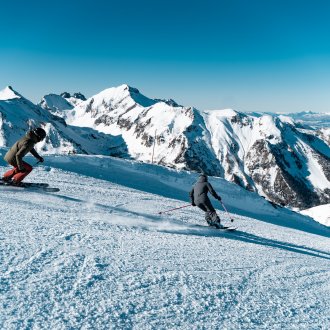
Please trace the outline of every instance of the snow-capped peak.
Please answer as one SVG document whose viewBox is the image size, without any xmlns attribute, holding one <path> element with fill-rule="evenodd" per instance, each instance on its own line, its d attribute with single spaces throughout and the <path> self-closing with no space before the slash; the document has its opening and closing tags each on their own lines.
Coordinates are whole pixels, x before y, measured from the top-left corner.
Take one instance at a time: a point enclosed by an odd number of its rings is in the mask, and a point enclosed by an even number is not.
<svg viewBox="0 0 330 330">
<path fill-rule="evenodd" d="M 205 110 L 204 112 L 215 117 L 233 117 L 241 113 L 230 108 L 227 109 L 211 110 Z"/>
<path fill-rule="evenodd" d="M 139 90 L 126 84 L 124 84 L 117 87 L 108 88 L 95 95 L 87 100 L 86 102 L 90 102 L 93 98 L 94 102 L 100 101 L 102 103 L 106 102 L 107 104 L 110 101 L 114 102 L 119 101 L 125 99 L 129 100 L 130 99 L 135 103 L 136 103 L 143 107 L 148 107 L 155 104 L 157 102 L 149 98 L 140 93 Z"/>
<path fill-rule="evenodd" d="M 157 98 L 153 100 L 157 102 L 161 102 L 165 103 L 170 106 L 175 107 L 183 107 L 183 106 L 178 104 L 177 102 L 172 99 L 160 99 Z"/>
<path fill-rule="evenodd" d="M 39 104 L 42 108 L 47 110 L 60 117 L 65 117 L 65 111 L 70 110 L 75 106 L 82 102 L 86 100 L 85 96 L 81 93 L 77 92 L 71 95 L 69 92 L 64 92 L 59 95 L 55 94 L 49 94 L 44 96 L 39 103 Z"/>
<path fill-rule="evenodd" d="M 290 117 L 286 115 L 279 115 L 278 118 L 283 122 L 287 123 L 291 125 L 294 125 L 294 120 Z"/>
<path fill-rule="evenodd" d="M 179 106 L 171 100 L 151 99 L 140 93 L 137 89 L 124 84 L 119 86 L 106 89 L 84 101 L 77 95 L 65 92 L 60 95 L 52 94 L 46 95 L 39 104 L 46 112 L 40 112 L 41 109 L 30 104 L 29 109 L 25 108 L 25 99 L 16 99 L 29 114 L 28 119 L 44 117 L 38 121 L 51 122 L 55 119 L 47 114 L 50 112 L 61 118 L 56 120 L 65 125 L 83 127 L 88 127 L 94 131 L 113 136 L 121 136 L 123 146 L 127 147 L 123 153 L 137 160 L 156 163 L 180 169 L 203 171 L 209 175 L 220 176 L 237 183 L 251 191 L 257 192 L 278 204 L 284 204 L 302 209 L 330 202 L 328 171 L 329 143 L 329 131 L 324 129 L 318 131 L 297 124 L 294 116 L 269 113 L 244 113 L 231 109 L 198 111 L 197 109 Z M 307 119 L 319 122 L 328 116 L 314 115 Z M 2 145 L 7 145 L 11 140 L 4 136 Z M 25 127 L 27 122 L 25 118 L 19 127 Z M 1 106 L 7 107 L 14 101 L 8 102 Z M 5 94 L 15 93 L 10 88 Z M 88 148 L 95 154 L 97 149 Z"/>
<path fill-rule="evenodd" d="M 0 100 L 8 100 L 18 98 L 19 98 L 23 97 L 10 86 L 7 86 L 6 88 L 0 91 Z"/>
</svg>

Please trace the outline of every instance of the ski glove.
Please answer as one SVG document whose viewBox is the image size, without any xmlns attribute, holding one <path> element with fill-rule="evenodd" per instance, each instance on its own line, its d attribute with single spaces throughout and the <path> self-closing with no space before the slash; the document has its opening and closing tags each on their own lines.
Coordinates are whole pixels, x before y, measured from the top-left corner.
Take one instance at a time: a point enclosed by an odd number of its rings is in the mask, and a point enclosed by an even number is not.
<svg viewBox="0 0 330 330">
<path fill-rule="evenodd" d="M 44 158 L 42 157 L 40 157 L 38 158 L 39 162 L 44 162 Z"/>
</svg>

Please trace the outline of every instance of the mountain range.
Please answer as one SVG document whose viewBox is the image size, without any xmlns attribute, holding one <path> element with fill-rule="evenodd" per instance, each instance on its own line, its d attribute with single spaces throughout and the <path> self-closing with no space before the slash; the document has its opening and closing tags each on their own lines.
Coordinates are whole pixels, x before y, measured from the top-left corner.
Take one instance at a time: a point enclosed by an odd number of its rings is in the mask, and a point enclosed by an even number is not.
<svg viewBox="0 0 330 330">
<path fill-rule="evenodd" d="M 0 93 L 0 146 L 9 146 L 30 127 L 41 125 L 47 130 L 47 140 L 37 148 L 48 153 L 82 153 L 108 155 L 134 159 L 144 162 L 151 162 L 181 170 L 204 172 L 209 175 L 222 177 L 262 196 L 273 203 L 301 209 L 305 209 L 330 202 L 330 114 L 304 113 L 295 114 L 263 113 L 244 113 L 231 109 L 202 111 L 192 107 L 181 106 L 173 100 L 147 98 L 138 89 L 125 85 L 107 89 L 87 99 L 80 93 L 51 94 L 44 96 L 37 106 L 9 87 Z"/>
<path fill-rule="evenodd" d="M 35 105 L 9 86 L 0 92 L 0 146 L 11 146 L 18 139 L 24 135 L 28 129 L 38 126 L 42 126 L 45 130 L 47 134 L 47 138 L 35 146 L 38 151 L 50 154 L 74 153 L 91 154 L 104 154 L 116 156 L 117 155 L 125 157 L 127 153 L 126 144 L 120 136 L 115 137 L 108 134 L 104 134 L 92 128 L 82 128 L 68 125 L 62 117 L 53 114 L 49 111 L 45 111 L 41 106 Z M 66 99 L 62 99 L 64 104 Z M 73 98 L 70 102 L 74 103 Z"/>
</svg>

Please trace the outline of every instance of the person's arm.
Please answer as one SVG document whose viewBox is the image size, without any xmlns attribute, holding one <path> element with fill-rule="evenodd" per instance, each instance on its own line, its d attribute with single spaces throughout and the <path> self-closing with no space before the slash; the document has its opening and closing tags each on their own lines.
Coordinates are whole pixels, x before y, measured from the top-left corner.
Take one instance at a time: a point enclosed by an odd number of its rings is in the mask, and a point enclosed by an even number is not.
<svg viewBox="0 0 330 330">
<path fill-rule="evenodd" d="M 220 201 L 221 201 L 221 197 L 217 194 L 210 183 L 208 181 L 207 186 L 209 191 L 214 198 Z"/>
<path fill-rule="evenodd" d="M 189 194 L 191 202 L 192 205 L 195 206 L 194 199 L 194 187 L 193 187 Z"/>
<path fill-rule="evenodd" d="M 43 157 L 40 156 L 34 148 L 33 147 L 30 151 L 33 156 L 41 162 L 45 161 L 44 160 Z"/>
<path fill-rule="evenodd" d="M 28 153 L 30 149 L 30 145 L 28 143 L 24 143 L 21 147 L 17 152 L 15 158 L 16 156 L 16 160 L 17 166 L 19 171 L 24 171 L 25 167 L 23 165 L 23 157 Z"/>
</svg>

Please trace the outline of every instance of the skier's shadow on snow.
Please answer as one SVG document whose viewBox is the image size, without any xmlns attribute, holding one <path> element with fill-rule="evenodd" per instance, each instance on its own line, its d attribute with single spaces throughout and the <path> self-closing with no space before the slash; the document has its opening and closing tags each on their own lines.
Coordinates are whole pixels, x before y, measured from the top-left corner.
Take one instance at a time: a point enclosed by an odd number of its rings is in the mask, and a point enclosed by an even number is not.
<svg viewBox="0 0 330 330">
<path fill-rule="evenodd" d="M 176 234 L 212 237 L 225 237 L 226 239 L 239 240 L 247 243 L 268 246 L 292 252 L 330 260 L 330 252 L 326 252 L 321 250 L 316 249 L 276 240 L 268 239 L 263 237 L 237 230 L 232 232 L 217 231 L 216 229 L 207 227 L 203 228 L 196 228 L 196 225 L 188 223 L 184 223 L 178 220 L 169 219 L 169 228 L 163 228 L 163 225 L 158 216 L 142 213 L 127 210 L 127 209 L 116 208 L 116 210 L 125 211 L 137 216 L 143 216 L 143 218 L 150 222 L 160 224 L 159 228 L 155 228 L 156 231 L 160 232 Z M 171 224 L 173 224 L 175 229 L 170 228 Z M 148 225 L 144 229 L 149 230 Z M 179 228 L 182 227 L 182 230 Z"/>
<path fill-rule="evenodd" d="M 189 229 L 185 232 L 174 232 L 177 234 L 189 235 L 213 237 L 223 237 L 227 239 L 233 240 L 237 240 L 248 243 L 253 244 L 268 246 L 292 252 L 311 256 L 320 258 L 330 260 L 330 253 L 320 250 L 303 246 L 297 245 L 290 243 L 276 240 L 268 239 L 263 237 L 248 233 L 236 230 L 232 232 L 217 232 L 216 229 L 210 229 L 206 228 L 199 232 L 193 229 Z"/>
<path fill-rule="evenodd" d="M 137 216 L 143 216 L 147 221 L 159 223 L 159 228 L 155 228 L 156 231 L 160 232 L 176 234 L 209 237 L 222 237 L 233 240 L 239 240 L 247 243 L 268 246 L 292 252 L 330 260 L 330 252 L 329 252 L 281 241 L 269 239 L 263 237 L 237 230 L 232 232 L 218 231 L 216 229 L 205 226 L 205 228 L 196 228 L 196 225 L 189 223 L 184 223 L 178 220 L 169 219 L 169 228 L 163 228 L 162 224 L 158 216 L 131 211 L 125 210 L 127 209 L 115 208 L 118 210 L 125 211 Z M 175 229 L 170 228 L 171 224 L 173 224 Z M 146 225 L 146 230 L 149 230 Z"/>
<path fill-rule="evenodd" d="M 126 226 L 135 227 L 150 231 L 152 230 L 165 233 L 192 236 L 215 237 L 237 240 L 248 243 L 272 247 L 292 252 L 330 260 L 330 252 L 326 252 L 321 250 L 293 244 L 291 243 L 274 240 L 237 230 L 232 232 L 218 231 L 216 229 L 205 226 L 205 229 L 200 227 L 198 228 L 193 224 L 171 219 L 165 222 L 158 216 L 149 214 L 132 211 L 118 206 L 114 207 L 98 203 L 94 203 L 95 206 L 108 210 L 110 214 L 116 214 L 112 212 L 119 212 L 118 215 L 126 214 L 130 214 L 130 216 L 143 217 L 143 219 L 146 223 L 146 225 L 131 223 L 127 220 Z M 84 202 L 82 200 L 61 195 L 55 195 L 58 197 L 76 202 Z M 154 225 L 150 229 L 150 222 Z"/>
<path fill-rule="evenodd" d="M 226 235 L 227 239 L 239 240 L 245 242 L 259 245 L 263 245 L 272 247 L 296 253 L 307 255 L 324 259 L 330 260 L 330 253 L 320 250 L 308 247 L 281 241 L 269 239 L 252 234 L 240 231 L 236 231 Z"/>
</svg>

